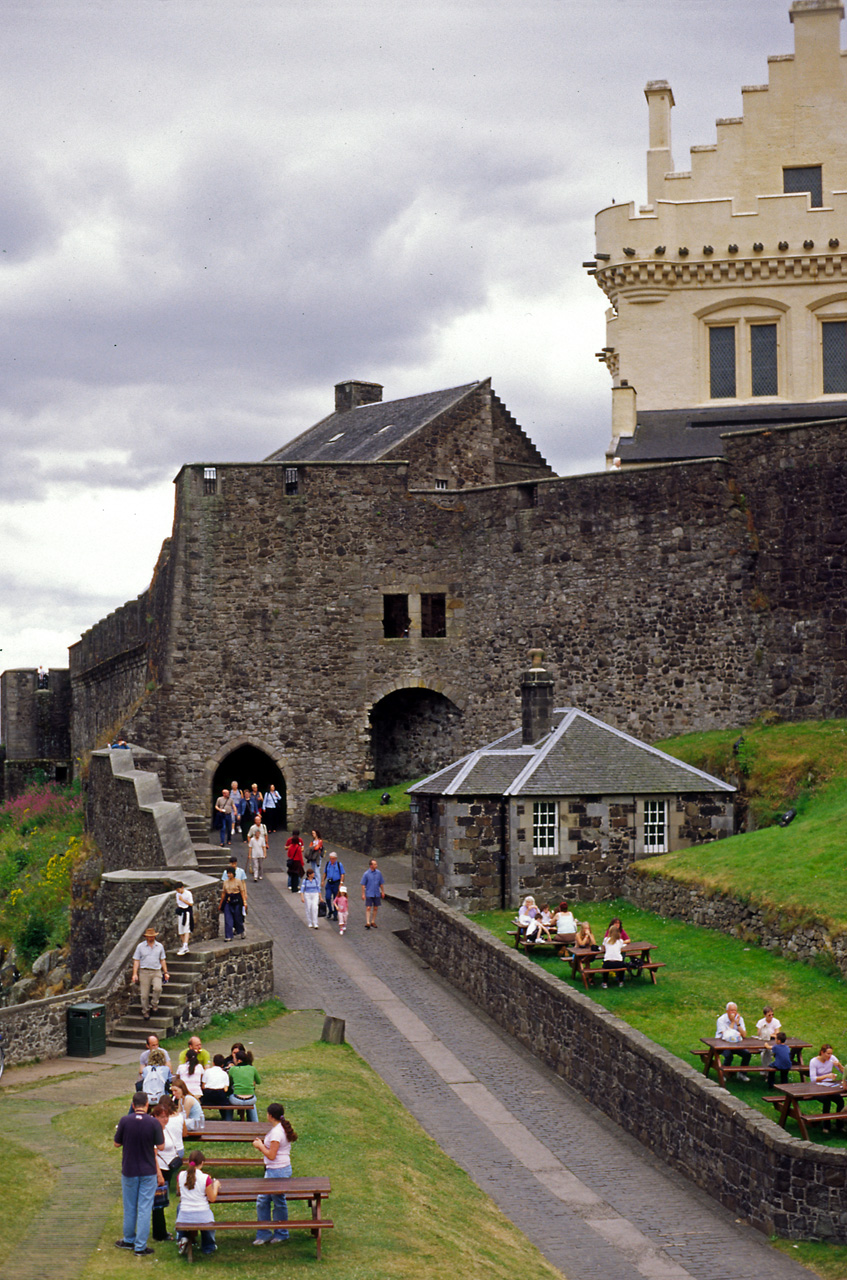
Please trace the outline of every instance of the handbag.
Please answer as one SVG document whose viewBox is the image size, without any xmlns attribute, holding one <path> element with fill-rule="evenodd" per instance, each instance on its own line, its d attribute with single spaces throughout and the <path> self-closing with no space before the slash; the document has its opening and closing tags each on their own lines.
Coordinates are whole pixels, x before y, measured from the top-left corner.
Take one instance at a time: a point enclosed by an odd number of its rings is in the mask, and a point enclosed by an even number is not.
<svg viewBox="0 0 847 1280">
<path fill-rule="evenodd" d="M 178 1172 L 183 1164 L 183 1157 L 177 1154 L 168 1164 L 168 1169 L 170 1173 Z"/>
<path fill-rule="evenodd" d="M 166 1182 L 161 1185 L 157 1185 L 154 1196 L 153 1209 L 163 1209 L 169 1206 L 169 1188 Z"/>
<path fill-rule="evenodd" d="M 321 899 L 318 903 L 318 916 L 322 918 L 327 916 L 327 905 L 325 900 Z"/>
</svg>

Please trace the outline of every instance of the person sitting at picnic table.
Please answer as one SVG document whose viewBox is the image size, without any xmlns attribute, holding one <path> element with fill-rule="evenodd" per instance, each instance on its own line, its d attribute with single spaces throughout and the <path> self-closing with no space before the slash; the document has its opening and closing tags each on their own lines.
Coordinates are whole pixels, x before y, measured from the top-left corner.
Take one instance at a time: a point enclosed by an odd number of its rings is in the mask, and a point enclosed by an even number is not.
<svg viewBox="0 0 847 1280">
<path fill-rule="evenodd" d="M 609 922 L 604 939 L 604 943 L 610 932 L 613 927 L 617 928 L 621 942 L 625 945 L 630 941 L 629 936 L 624 929 L 620 917 L 615 917 Z"/>
<path fill-rule="evenodd" d="M 255 1085 L 262 1081 L 253 1064 L 253 1054 L 248 1050 L 235 1050 L 233 1065 L 228 1069 L 232 1088 L 228 1101 L 234 1108 L 248 1111 L 247 1119 L 257 1123 L 258 1119 L 255 1090 Z"/>
<path fill-rule="evenodd" d="M 574 946 L 581 948 L 591 947 L 597 951 L 599 948 L 590 925 L 587 921 L 582 921 L 577 929 Z"/>
<path fill-rule="evenodd" d="M 229 1076 L 224 1066 L 224 1056 L 218 1053 L 213 1060 L 213 1064 L 204 1070 L 202 1076 L 202 1095 L 201 1104 L 205 1107 L 219 1106 L 224 1108 L 220 1113 L 222 1121 L 232 1118 L 233 1113 L 228 1109 L 231 1084 Z"/>
<path fill-rule="evenodd" d="M 553 914 L 550 910 L 549 903 L 542 903 L 540 909 L 540 915 L 541 923 L 548 928 L 553 922 Z"/>
<path fill-rule="evenodd" d="M 842 1072 L 841 1064 L 835 1056 L 831 1044 L 823 1044 L 817 1057 L 812 1058 L 809 1064 L 809 1079 L 810 1085 L 831 1084 L 833 1087 L 840 1083 Z M 832 1098 L 822 1098 L 822 1109 L 824 1114 L 829 1114 L 834 1101 L 837 1113 L 844 1109 L 844 1099 L 840 1096 Z M 822 1128 L 822 1133 L 827 1134 L 831 1131 L 829 1126 L 825 1124 Z"/>
<path fill-rule="evenodd" d="M 186 1228 L 190 1229 L 192 1224 L 213 1221 L 213 1212 L 210 1206 L 216 1201 L 220 1187 L 220 1182 L 203 1173 L 202 1168 L 205 1158 L 202 1150 L 194 1150 L 189 1155 L 187 1169 L 180 1170 L 177 1181 L 180 1204 L 177 1212 L 176 1227 L 179 1254 L 184 1254 L 188 1246 L 188 1239 L 184 1233 Z M 216 1252 L 215 1231 L 201 1231 L 201 1253 L 208 1255 Z"/>
<path fill-rule="evenodd" d="M 204 1117 L 200 1101 L 192 1095 L 184 1081 L 179 1079 L 173 1079 L 171 1086 L 172 1097 L 177 1104 L 182 1117 L 184 1133 L 195 1130 L 202 1129 L 204 1125 Z"/>
<path fill-rule="evenodd" d="M 618 972 L 618 984 L 622 986 L 626 963 L 623 956 L 624 943 L 618 926 L 612 922 L 603 943 L 603 955 L 602 968 L 604 972 Z M 604 990 L 609 985 L 605 981 L 601 984 Z"/>
<path fill-rule="evenodd" d="M 765 1067 L 769 1066 L 773 1058 L 772 1044 L 781 1028 L 781 1023 L 775 1016 L 770 1006 L 765 1006 L 763 1010 L 763 1016 L 756 1024 L 759 1038 L 765 1041 L 766 1043 L 761 1055 L 761 1065 Z"/>
<path fill-rule="evenodd" d="M 177 1075 L 185 1084 L 190 1093 L 198 1099 L 202 1097 L 203 1091 L 203 1079 L 204 1067 L 200 1061 L 198 1052 L 190 1047 L 187 1051 L 185 1062 L 181 1062 L 177 1069 Z"/>
<path fill-rule="evenodd" d="M 784 1084 L 788 1082 L 789 1072 L 793 1066 L 790 1049 L 786 1043 L 787 1039 L 785 1031 L 779 1030 L 772 1044 L 771 1061 L 772 1070 L 768 1077 L 768 1087 L 773 1088 L 775 1083 L 776 1071 L 780 1071 L 780 1082 Z"/>
<path fill-rule="evenodd" d="M 518 919 L 518 923 L 525 927 L 540 914 L 539 913 L 534 897 L 527 895 L 519 908 Z"/>
<path fill-rule="evenodd" d="M 746 1038 L 746 1027 L 743 1017 L 739 1014 L 737 1004 L 731 1001 L 726 1004 L 725 1013 L 718 1017 L 716 1023 L 716 1038 L 730 1043 L 737 1042 Z M 733 1058 L 735 1052 L 739 1052 L 742 1068 L 749 1064 L 751 1055 L 749 1051 L 736 1051 L 728 1048 L 722 1055 L 723 1066 L 731 1066 Z M 745 1072 L 738 1072 L 739 1079 L 748 1083 L 750 1078 Z"/>
<path fill-rule="evenodd" d="M 553 918 L 556 928 L 557 934 L 576 934 L 578 930 L 579 925 L 569 907 L 569 903 L 563 900 L 559 903 L 558 908 Z"/>
<path fill-rule="evenodd" d="M 540 912 L 536 917 L 530 920 L 525 929 L 524 936 L 525 943 L 536 943 L 541 941 L 552 942 L 550 930 L 542 921 L 542 917 Z"/>
</svg>

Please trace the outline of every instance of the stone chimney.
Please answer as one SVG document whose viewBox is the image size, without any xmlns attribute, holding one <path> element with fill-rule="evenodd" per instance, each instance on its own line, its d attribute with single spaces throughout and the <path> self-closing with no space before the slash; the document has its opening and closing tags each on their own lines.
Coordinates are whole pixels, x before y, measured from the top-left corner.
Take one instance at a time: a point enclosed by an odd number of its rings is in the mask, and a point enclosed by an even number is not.
<svg viewBox="0 0 847 1280">
<path fill-rule="evenodd" d="M 382 401 L 383 386 L 377 383 L 352 380 L 335 384 L 335 413 L 343 413 L 360 406 Z"/>
<path fill-rule="evenodd" d="M 536 743 L 552 729 L 553 696 L 554 680 L 542 666 L 543 650 L 533 648 L 530 652 L 531 667 L 521 675 L 522 723 L 522 744 L 527 745 Z"/>
</svg>

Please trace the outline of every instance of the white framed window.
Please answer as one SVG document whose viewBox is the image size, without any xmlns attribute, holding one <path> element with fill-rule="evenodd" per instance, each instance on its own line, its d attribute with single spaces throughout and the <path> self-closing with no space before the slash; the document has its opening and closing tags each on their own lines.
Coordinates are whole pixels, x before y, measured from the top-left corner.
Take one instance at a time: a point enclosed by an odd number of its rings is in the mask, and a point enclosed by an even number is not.
<svg viewBox="0 0 847 1280">
<path fill-rule="evenodd" d="M 550 801 L 534 801 L 533 806 L 533 856 L 555 856 L 558 852 L 558 803 Z"/>
<path fill-rule="evenodd" d="M 667 812 L 667 800 L 644 800 L 644 853 L 663 853 L 668 851 L 667 834 L 668 829 Z"/>
<path fill-rule="evenodd" d="M 448 480 L 441 478 L 436 478 L 434 482 L 434 486 L 436 490 L 448 490 Z"/>
</svg>

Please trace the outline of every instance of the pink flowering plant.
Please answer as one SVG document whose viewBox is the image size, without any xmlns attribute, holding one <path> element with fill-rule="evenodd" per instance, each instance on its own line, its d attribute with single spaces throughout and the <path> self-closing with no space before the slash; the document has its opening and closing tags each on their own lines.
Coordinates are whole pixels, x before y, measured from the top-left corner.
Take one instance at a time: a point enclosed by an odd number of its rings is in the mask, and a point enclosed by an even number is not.
<svg viewBox="0 0 847 1280">
<path fill-rule="evenodd" d="M 78 789 L 51 786 L 33 789 L 0 806 L 0 944 L 14 944 L 21 960 L 30 964 L 45 948 L 63 945 L 68 937 L 71 875 L 74 863 L 80 854 L 83 831 L 82 804 Z"/>
</svg>

